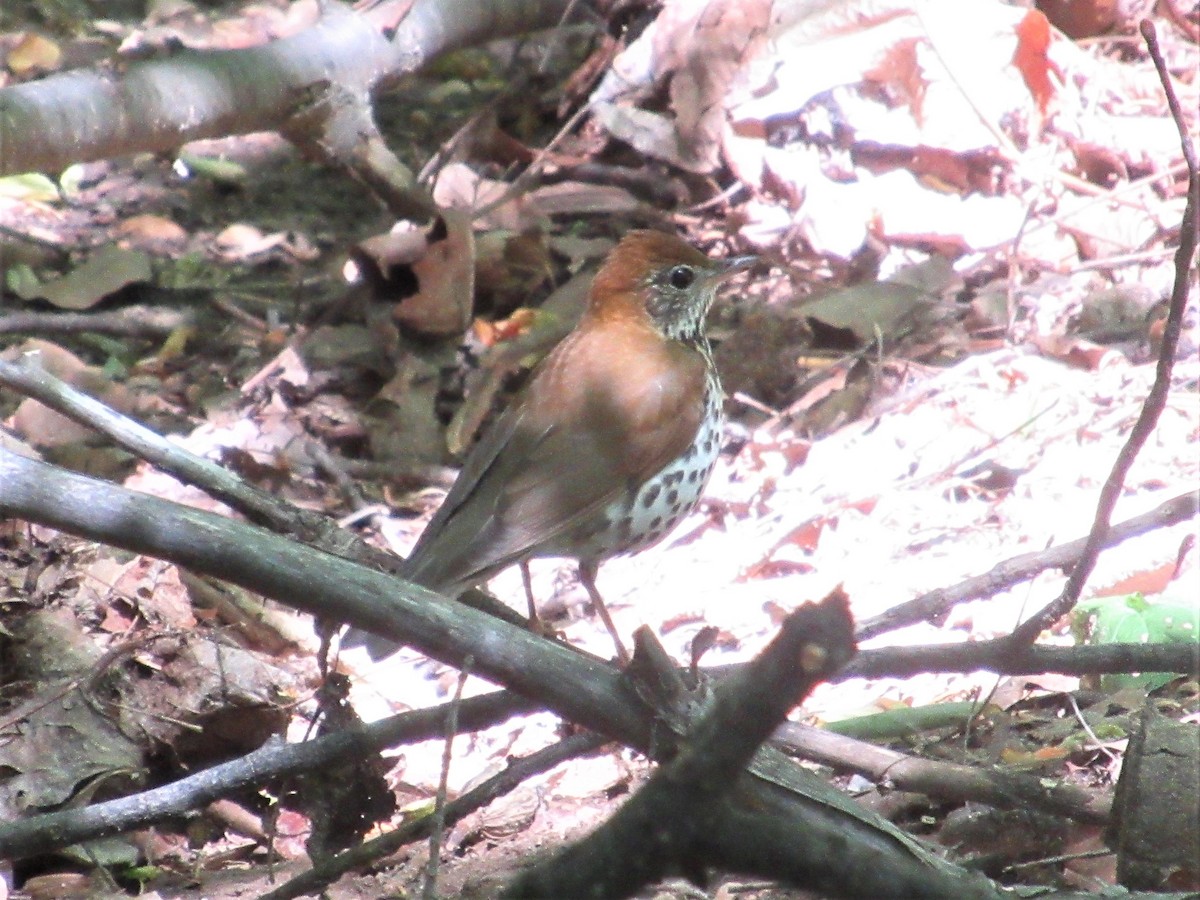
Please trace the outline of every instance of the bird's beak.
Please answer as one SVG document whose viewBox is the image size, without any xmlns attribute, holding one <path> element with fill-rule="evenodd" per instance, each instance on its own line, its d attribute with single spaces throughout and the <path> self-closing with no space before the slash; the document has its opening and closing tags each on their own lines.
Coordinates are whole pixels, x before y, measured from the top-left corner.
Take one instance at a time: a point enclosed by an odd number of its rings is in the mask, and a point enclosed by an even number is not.
<svg viewBox="0 0 1200 900">
<path fill-rule="evenodd" d="M 759 257 L 755 255 L 745 255 L 717 261 L 717 270 L 713 273 L 712 278 L 719 283 L 724 281 L 736 274 L 746 270 L 759 261 Z"/>
</svg>

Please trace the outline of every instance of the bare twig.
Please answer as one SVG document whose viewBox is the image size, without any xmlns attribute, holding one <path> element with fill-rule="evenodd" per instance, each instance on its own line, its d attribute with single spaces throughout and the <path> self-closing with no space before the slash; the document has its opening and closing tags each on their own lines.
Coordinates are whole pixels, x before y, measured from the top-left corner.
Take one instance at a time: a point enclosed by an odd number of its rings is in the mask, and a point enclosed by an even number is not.
<svg viewBox="0 0 1200 900">
<path fill-rule="evenodd" d="M 508 768 L 447 804 L 445 811 L 445 824 L 451 825 L 500 796 L 511 791 L 526 779 L 546 771 L 563 762 L 590 752 L 603 745 L 606 739 L 593 733 L 580 733 L 509 764 Z M 340 854 L 263 896 L 262 900 L 282 900 L 315 894 L 348 872 L 374 862 L 395 852 L 405 845 L 426 837 L 433 826 L 432 817 L 424 817 L 413 821 L 387 834 Z"/>
<path fill-rule="evenodd" d="M 468 656 L 460 671 L 454 696 L 447 714 L 444 739 L 442 764 L 429 838 L 429 858 L 423 892 L 423 900 L 436 900 L 441 847 L 446 825 L 446 809 L 449 774 L 453 756 L 452 749 L 458 726 L 458 715 L 464 687 L 469 676 L 473 660 Z"/>
<path fill-rule="evenodd" d="M 1140 672 L 1200 673 L 1200 646 L 1191 641 L 1168 643 L 1116 643 L 1099 645 L 1057 646 L 1014 644 L 1010 636 L 990 640 L 920 646 L 898 646 L 863 650 L 837 677 L 908 677 L 918 673 L 987 671 L 1010 675 L 1052 672 L 1074 675 Z"/>
<path fill-rule="evenodd" d="M 534 698 L 561 716 L 646 752 L 654 752 L 659 724 L 611 665 L 372 569 L 300 545 L 244 523 L 129 490 L 20 456 L 0 447 L 0 514 L 21 518 L 209 572 L 315 614 L 347 620 L 391 640 L 405 643 L 454 667 L 473 654 L 478 674 Z M 790 880 L 814 876 L 828 892 L 838 893 L 841 876 L 870 845 L 877 865 L 856 873 L 861 896 L 910 897 L 918 884 L 926 897 L 954 898 L 999 896 L 997 889 L 975 881 L 881 819 L 855 806 L 824 782 L 763 748 L 738 784 L 743 803 L 715 824 L 708 840 L 741 871 L 758 872 L 765 857 L 773 862 L 766 875 Z"/>
<path fill-rule="evenodd" d="M 788 721 L 775 732 L 773 739 L 789 753 L 841 770 L 853 771 L 879 782 L 885 782 L 890 789 L 916 792 L 948 802 L 980 802 L 1004 809 L 1027 806 L 1092 824 L 1106 824 L 1111 808 L 1111 795 L 1065 783 L 1051 782 L 1035 775 L 993 768 L 989 769 L 912 756 L 829 731 Z"/>
<path fill-rule="evenodd" d="M 1196 157 L 1152 24 L 1147 20 L 1142 20 L 1141 31 L 1160 77 L 1172 115 L 1180 134 L 1184 157 L 1188 168 L 1188 192 L 1180 233 L 1180 241 L 1175 257 L 1175 278 L 1156 368 L 1156 377 L 1130 434 L 1101 490 L 1093 525 L 1083 549 L 1060 596 L 1016 628 L 1011 637 L 1014 644 L 1031 644 L 1042 631 L 1068 612 L 1078 600 L 1110 532 L 1112 512 L 1123 488 L 1126 475 L 1153 430 L 1166 403 L 1188 295 L 1188 285 L 1197 236 L 1197 212 L 1200 207 L 1200 185 Z"/>
<path fill-rule="evenodd" d="M 303 743 L 268 744 L 232 762 L 218 765 L 159 788 L 83 808 L 63 810 L 0 825 L 0 858 L 15 859 L 50 852 L 73 844 L 132 830 L 200 807 L 251 786 L 262 785 L 275 778 L 317 768 L 392 745 L 436 738 L 444 732 L 448 704 L 397 715 L 353 731 L 344 731 Z M 536 703 L 507 692 L 495 692 L 462 702 L 458 722 L 466 730 L 480 730 L 536 708 Z"/>
<path fill-rule="evenodd" d="M 72 334 L 89 333 L 125 337 L 142 337 L 159 338 L 167 336 L 177 329 L 192 323 L 194 317 L 190 312 L 138 305 L 115 310 L 84 313 L 58 312 L 16 312 L 0 315 L 0 334 Z"/>
<path fill-rule="evenodd" d="M 42 368 L 34 355 L 30 354 L 14 364 L 0 359 L 0 384 L 33 398 L 59 413 L 108 437 L 116 444 L 177 478 L 183 483 L 195 486 L 247 516 L 252 521 L 268 525 L 279 532 L 302 536 L 332 552 L 345 552 L 353 537 L 322 516 L 298 508 L 245 482 L 223 466 L 194 454 L 56 378 Z M 381 551 L 364 550 L 358 558 L 364 560 L 383 556 Z"/>
<path fill-rule="evenodd" d="M 1049 569 L 1067 569 L 1074 565 L 1081 556 L 1089 538 L 1084 537 L 1045 550 L 1016 556 L 997 564 L 986 573 L 969 578 L 955 585 L 937 589 L 890 608 L 885 612 L 860 622 L 856 631 L 857 640 L 865 640 L 918 622 L 933 620 L 946 615 L 956 604 L 993 595 Z M 1154 509 L 1113 526 L 1108 531 L 1101 546 L 1107 548 L 1144 533 L 1194 518 L 1200 513 L 1200 495 L 1194 492 L 1174 497 Z"/>
</svg>

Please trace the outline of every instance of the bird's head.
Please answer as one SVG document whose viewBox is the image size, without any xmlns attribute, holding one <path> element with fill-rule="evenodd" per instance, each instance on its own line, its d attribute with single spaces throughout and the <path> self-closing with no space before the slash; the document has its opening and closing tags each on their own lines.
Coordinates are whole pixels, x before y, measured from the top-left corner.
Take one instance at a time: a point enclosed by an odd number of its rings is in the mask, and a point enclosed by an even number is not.
<svg viewBox="0 0 1200 900">
<path fill-rule="evenodd" d="M 665 337 L 690 343 L 699 340 L 703 333 L 704 320 L 720 284 L 732 275 L 745 269 L 757 259 L 753 256 L 739 257 L 728 260 L 713 260 L 676 236 L 652 230 L 637 230 L 627 234 L 611 252 L 595 277 L 589 301 L 589 314 L 602 318 L 610 316 L 644 317 Z"/>
</svg>

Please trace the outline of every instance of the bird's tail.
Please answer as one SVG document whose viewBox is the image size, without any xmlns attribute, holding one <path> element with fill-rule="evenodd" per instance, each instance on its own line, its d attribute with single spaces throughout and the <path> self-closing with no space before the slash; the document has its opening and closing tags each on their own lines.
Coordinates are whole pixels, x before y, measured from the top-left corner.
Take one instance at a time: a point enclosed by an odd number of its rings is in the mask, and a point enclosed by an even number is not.
<svg viewBox="0 0 1200 900">
<path fill-rule="evenodd" d="M 377 661 L 391 655 L 400 649 L 405 645 L 352 626 L 341 639 L 341 648 L 349 648 L 359 646 L 365 647 L 372 660 Z"/>
</svg>

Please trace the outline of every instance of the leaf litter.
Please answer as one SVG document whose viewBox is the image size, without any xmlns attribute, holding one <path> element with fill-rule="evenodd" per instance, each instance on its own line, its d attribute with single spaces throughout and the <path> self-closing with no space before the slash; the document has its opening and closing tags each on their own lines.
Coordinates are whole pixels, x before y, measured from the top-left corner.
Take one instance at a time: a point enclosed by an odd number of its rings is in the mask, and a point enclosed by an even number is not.
<svg viewBox="0 0 1200 900">
<path fill-rule="evenodd" d="M 507 196 L 506 174 L 475 159 L 443 167 L 434 195 L 447 204 L 494 202 L 483 233 L 541 234 L 570 273 L 605 250 L 568 231 L 571 217 L 635 215 L 643 202 L 628 188 L 570 179 L 572 162 L 624 144 L 663 181 L 733 174 L 741 188 L 714 214 L 681 219 L 697 239 L 758 247 L 773 268 L 738 301 L 718 308 L 712 327 L 722 344 L 735 421 L 702 507 L 659 548 L 605 565 L 600 580 L 619 629 L 650 623 L 680 661 L 707 626 L 719 629 L 704 664 L 747 660 L 772 636 L 779 613 L 844 584 L 860 618 L 990 568 L 997 561 L 1086 534 L 1098 490 L 1150 385 L 1154 310 L 1169 283 L 1171 238 L 1182 210 L 1176 138 L 1148 63 L 1043 31 L 1035 13 L 1003 6 L 844 4 L 812 18 L 762 3 L 673 4 L 622 51 L 591 97 L 600 131 L 570 138 L 558 160 L 568 180 Z M 263 276 L 311 280 L 318 253 L 347 251 L 363 222 L 348 228 L 281 228 L 268 207 L 238 202 L 258 222 L 237 222 L 194 186 L 146 179 L 137 192 L 120 164 L 101 164 L 79 198 L 127 190 L 129 215 L 110 217 L 84 201 L 59 221 L 51 199 L 0 198 L 22 227 L 68 245 L 112 234 L 154 255 L 179 277 L 187 265 L 240 316 L 157 375 L 164 404 L 186 415 L 185 445 L 204 456 L 244 460 L 240 469 L 306 506 L 340 512 L 347 502 L 304 448 L 313 435 L 348 456 L 441 465 L 445 373 L 464 353 L 407 362 L 388 379 L 394 339 L 419 299 L 382 329 L 333 320 L 300 354 L 277 342 L 296 320 L 286 291 L 258 292 Z M 532 845 L 584 829 L 645 776 L 640 761 L 612 752 L 529 782 L 498 824 L 493 810 L 463 824 L 446 846 L 469 864 L 443 873 L 446 889 L 486 877 L 489 853 L 501 877 Z M 978 672 L 850 681 L 821 688 L 802 713 L 817 721 L 1011 691 L 1021 703 L 1074 688 L 1071 678 L 1004 679 Z M 1197 484 L 1195 311 L 1167 411 L 1128 479 L 1116 519 L 1131 517 Z M 90 588 L 79 629 L 119 637 L 153 625 L 189 629 L 176 575 L 101 552 L 103 592 Z M 1093 594 L 1197 584 L 1193 522 L 1130 540 L 1102 555 Z M 1052 570 L 992 598 L 960 604 L 950 616 L 876 639 L 878 645 L 952 643 L 1002 635 L 1061 588 L 1063 575 Z M 259 651 L 252 642 L 242 662 L 218 666 L 242 685 L 252 734 L 281 729 L 281 709 L 303 713 L 317 675 L 309 659 Z M 453 689 L 453 674 L 407 651 L 376 667 L 350 656 L 353 706 L 366 718 L 443 701 Z M 452 796 L 505 758 L 545 746 L 560 726 L 544 713 L 455 740 Z M 606 654 L 607 635 L 581 611 L 585 599 L 567 567 L 535 562 L 534 589 L 571 643 Z M 1079 735 L 1070 720 L 1021 708 L 978 751 L 1009 762 Z M 488 360 L 467 395 L 494 397 L 527 359 L 520 325 L 465 352 Z M 403 797 L 427 803 L 441 775 L 440 741 L 400 749 L 391 778 Z M 372 526 L 401 554 L 419 535 L 428 500 L 392 495 L 398 513 Z M 126 484 L 206 508 L 221 507 L 143 464 Z M 134 279 L 107 275 L 60 306 L 100 305 Z M 161 217 L 161 199 L 186 191 L 204 202 L 191 220 Z M 210 671 L 221 642 L 186 640 L 196 653 L 178 674 Z M 519 608 L 524 592 L 515 570 L 493 579 L 492 590 Z M 167 676 L 172 664 L 153 642 L 132 663 Z M 1074 748 L 1040 761 L 1047 773 L 1091 758 Z M 426 256 L 432 280 L 461 285 L 464 274 Z M 43 444 L 51 426 L 10 422 L 29 445 Z M 204 678 L 168 707 L 204 707 Z M 223 635 L 233 624 L 211 606 L 194 615 Z M 942 269 L 931 282 L 904 282 L 905 273 L 932 263 Z M 145 348 L 100 351 L 134 368 Z M 499 277 L 531 277 L 503 252 Z M 71 585 L 47 585 L 39 603 L 71 596 Z M 420 877 L 419 851 L 391 883 Z M 236 263 L 248 289 L 215 273 Z M 298 714 L 286 728 L 296 738 L 308 727 Z M 1194 100 L 1197 84 L 1182 78 L 1178 89 Z M 298 637 L 305 654 L 317 648 L 315 636 Z M 1065 624 L 1049 639 L 1072 642 Z M 489 688 L 470 678 L 467 697 Z M 1173 45 L 1186 61 L 1195 44 Z"/>
</svg>

